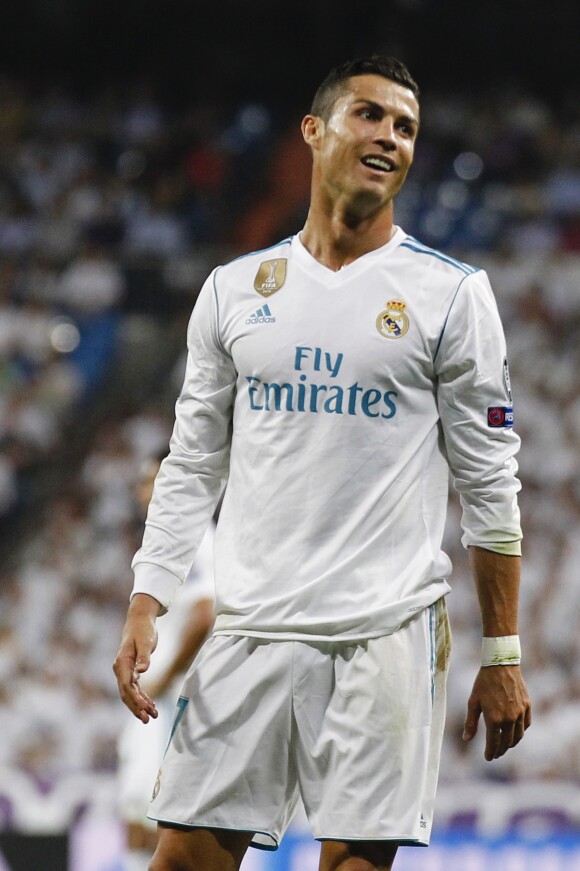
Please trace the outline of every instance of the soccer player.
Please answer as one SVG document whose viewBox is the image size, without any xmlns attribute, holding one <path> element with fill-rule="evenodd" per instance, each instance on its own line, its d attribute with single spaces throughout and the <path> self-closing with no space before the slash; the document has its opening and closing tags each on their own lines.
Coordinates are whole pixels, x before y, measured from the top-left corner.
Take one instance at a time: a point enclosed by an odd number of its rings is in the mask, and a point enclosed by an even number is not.
<svg viewBox="0 0 580 871">
<path fill-rule="evenodd" d="M 496 759 L 519 742 L 530 722 L 530 703 L 521 673 L 517 617 L 520 541 L 513 415 L 503 333 L 486 274 L 425 246 L 394 225 L 393 202 L 411 167 L 419 124 L 418 87 L 403 64 L 392 58 L 372 57 L 349 62 L 331 71 L 319 88 L 301 130 L 313 157 L 311 204 L 305 226 L 299 234 L 213 271 L 202 290 L 190 322 L 188 364 L 169 453 L 157 478 L 142 546 L 134 558 L 135 586 L 115 667 L 122 700 L 143 722 L 155 715 L 155 705 L 139 684 L 155 644 L 155 620 L 168 606 L 190 563 L 227 478 L 227 487 L 216 535 L 216 624 L 188 676 L 149 814 L 159 821 L 160 839 L 150 871 L 236 871 L 250 843 L 276 848 L 301 794 L 314 837 L 321 841 L 320 871 L 383 871 L 391 868 L 398 845 L 429 843 L 440 751 L 449 642 L 445 601 L 451 564 L 441 549 L 450 469 L 463 504 L 463 543 L 469 550 L 483 623 L 482 664 L 469 699 L 464 738 L 472 739 L 483 714 L 486 760 Z"/>
</svg>

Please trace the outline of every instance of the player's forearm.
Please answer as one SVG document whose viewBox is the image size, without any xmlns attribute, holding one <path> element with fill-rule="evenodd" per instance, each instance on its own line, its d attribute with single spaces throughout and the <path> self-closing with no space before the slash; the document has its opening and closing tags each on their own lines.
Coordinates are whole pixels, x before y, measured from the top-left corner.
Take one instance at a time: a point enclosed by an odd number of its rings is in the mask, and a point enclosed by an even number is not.
<svg viewBox="0 0 580 871">
<path fill-rule="evenodd" d="M 518 635 L 518 612 L 520 569 L 521 561 L 519 557 L 492 552 L 479 547 L 469 547 L 469 555 L 471 568 L 477 591 L 481 613 L 483 635 L 488 637 Z"/>
<path fill-rule="evenodd" d="M 154 621 L 157 616 L 162 612 L 163 607 L 158 600 L 146 593 L 136 593 L 132 598 L 129 606 L 128 615 L 128 620 L 134 618 L 148 618 Z"/>
</svg>

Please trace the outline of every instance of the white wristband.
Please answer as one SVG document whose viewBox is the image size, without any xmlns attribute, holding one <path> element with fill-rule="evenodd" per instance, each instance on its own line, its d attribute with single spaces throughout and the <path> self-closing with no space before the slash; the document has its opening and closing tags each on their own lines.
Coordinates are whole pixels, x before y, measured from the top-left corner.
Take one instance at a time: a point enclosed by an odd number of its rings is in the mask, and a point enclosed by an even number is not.
<svg viewBox="0 0 580 871">
<path fill-rule="evenodd" d="M 513 635 L 509 636 L 489 637 L 482 637 L 482 667 L 506 665 L 519 665 L 521 661 L 521 649 L 520 640 L 518 635 Z"/>
</svg>

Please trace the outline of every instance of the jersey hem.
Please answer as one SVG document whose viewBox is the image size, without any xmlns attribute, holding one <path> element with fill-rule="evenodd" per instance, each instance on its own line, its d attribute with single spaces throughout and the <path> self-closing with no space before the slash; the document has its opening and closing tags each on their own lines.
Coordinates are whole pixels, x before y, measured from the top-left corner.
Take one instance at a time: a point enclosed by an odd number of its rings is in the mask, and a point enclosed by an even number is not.
<svg viewBox="0 0 580 871">
<path fill-rule="evenodd" d="M 400 629 L 401 624 L 394 627 L 383 628 L 374 632 L 362 633 L 347 635 L 342 633 L 330 634 L 297 633 L 238 629 L 231 628 L 214 630 L 211 635 L 233 635 L 247 637 L 253 637 L 268 640 L 285 641 L 326 642 L 359 641 L 393 634 Z"/>
<path fill-rule="evenodd" d="M 282 631 L 233 626 L 214 626 L 211 636 L 230 635 L 259 638 L 274 641 L 337 642 L 355 642 L 394 634 L 414 620 L 422 613 L 448 594 L 452 590 L 445 578 L 437 579 L 442 585 L 443 589 L 437 589 L 438 595 L 409 610 L 394 624 L 360 631 L 347 631 L 309 632 L 304 630 L 288 631 Z M 219 621 L 219 614 L 216 620 L 216 625 Z"/>
</svg>

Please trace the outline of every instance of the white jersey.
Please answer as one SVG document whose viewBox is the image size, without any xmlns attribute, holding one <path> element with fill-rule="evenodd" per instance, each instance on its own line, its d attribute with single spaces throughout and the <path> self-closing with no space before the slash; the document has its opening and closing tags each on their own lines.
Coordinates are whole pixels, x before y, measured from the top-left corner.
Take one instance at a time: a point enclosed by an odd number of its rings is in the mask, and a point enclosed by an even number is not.
<svg viewBox="0 0 580 871">
<path fill-rule="evenodd" d="M 188 334 L 188 362 L 168 458 L 163 463 L 155 485 L 142 546 L 134 558 L 135 592 L 148 593 L 167 606 L 187 571 L 223 487 L 228 481 L 215 541 L 216 632 L 296 639 L 357 639 L 393 633 L 414 614 L 447 593 L 451 563 L 441 549 L 447 502 L 449 467 L 463 504 L 463 542 L 512 555 L 521 552 L 515 455 L 520 442 L 514 431 L 503 331 L 486 274 L 424 246 L 397 228 L 390 242 L 334 273 L 311 256 L 297 236 L 214 270 L 203 287 L 193 313 Z"/>
</svg>

